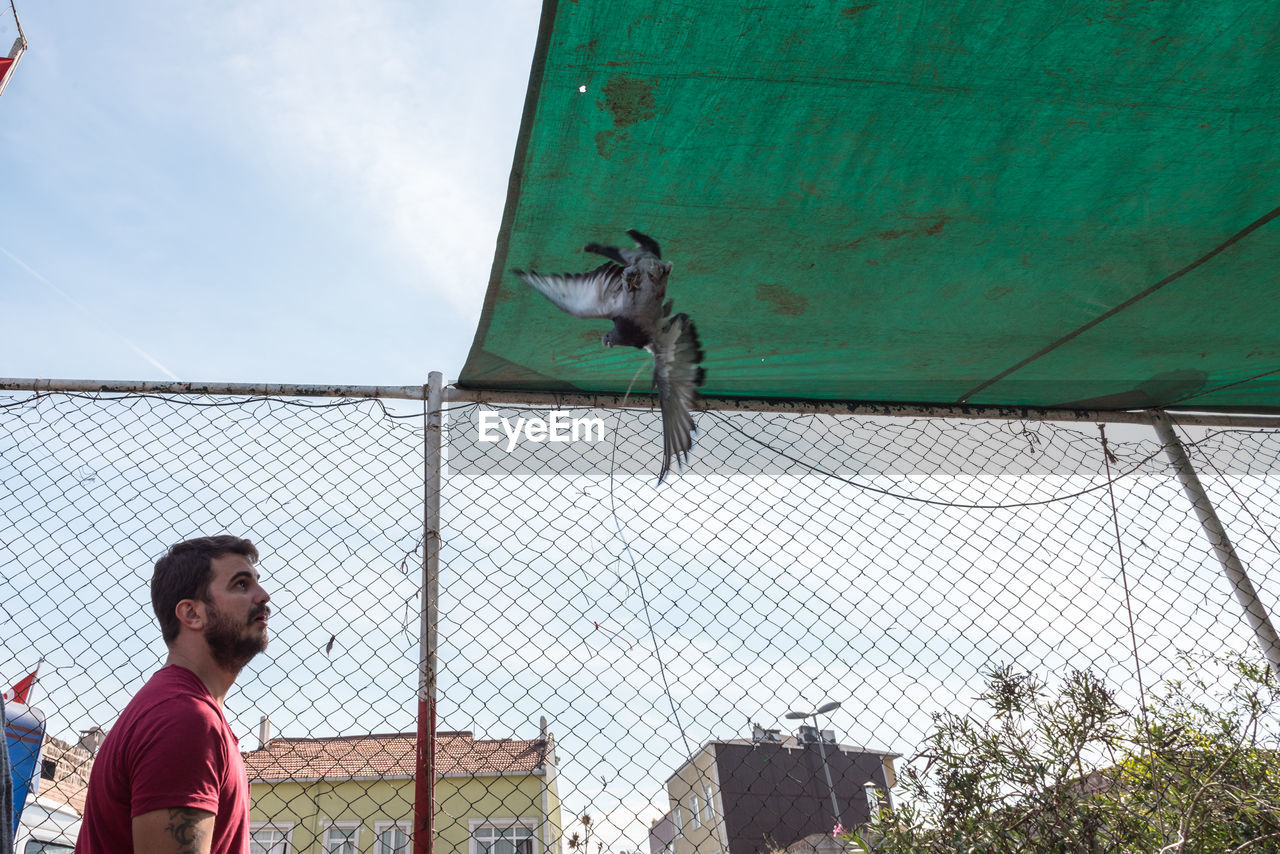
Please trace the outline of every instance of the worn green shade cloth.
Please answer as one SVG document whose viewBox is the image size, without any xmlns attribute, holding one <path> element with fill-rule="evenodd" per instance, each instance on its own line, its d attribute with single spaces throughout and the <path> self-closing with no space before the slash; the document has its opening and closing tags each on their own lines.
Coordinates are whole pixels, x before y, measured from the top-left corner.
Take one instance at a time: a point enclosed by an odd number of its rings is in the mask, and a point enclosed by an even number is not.
<svg viewBox="0 0 1280 854">
<path fill-rule="evenodd" d="M 557 272 L 588 270 L 604 260 L 580 251 L 588 241 L 630 245 L 625 228 L 652 234 L 674 266 L 668 294 L 697 324 L 706 356 L 703 395 L 1111 409 L 1169 405 L 1200 409 L 1280 410 L 1280 138 L 1280 4 L 1273 2 L 883 2 L 852 5 L 786 2 L 562 0 L 546 4 L 507 205 L 480 326 L 459 382 L 464 388 L 622 391 L 647 355 L 631 348 L 602 349 L 599 339 L 610 323 L 569 317 L 508 271 L 512 267 Z"/>
</svg>

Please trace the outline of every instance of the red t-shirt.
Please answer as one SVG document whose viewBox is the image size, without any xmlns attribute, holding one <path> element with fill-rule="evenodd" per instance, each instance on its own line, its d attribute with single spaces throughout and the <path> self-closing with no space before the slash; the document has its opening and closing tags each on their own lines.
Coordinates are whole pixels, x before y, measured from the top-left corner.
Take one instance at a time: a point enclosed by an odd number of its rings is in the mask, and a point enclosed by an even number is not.
<svg viewBox="0 0 1280 854">
<path fill-rule="evenodd" d="M 215 813 L 212 854 L 249 854 L 249 785 L 238 742 L 213 698 L 197 675 L 180 666 L 167 666 L 155 673 L 127 706 L 101 745 L 92 767 L 82 825 L 76 847 L 77 854 L 133 854 L 132 818 L 149 812 L 169 808 L 193 808 Z"/>
</svg>

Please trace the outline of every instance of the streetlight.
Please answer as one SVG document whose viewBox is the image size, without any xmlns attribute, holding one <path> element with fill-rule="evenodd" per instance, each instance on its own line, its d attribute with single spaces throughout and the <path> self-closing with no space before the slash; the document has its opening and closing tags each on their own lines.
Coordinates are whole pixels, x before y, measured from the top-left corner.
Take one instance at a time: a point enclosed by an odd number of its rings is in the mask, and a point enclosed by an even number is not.
<svg viewBox="0 0 1280 854">
<path fill-rule="evenodd" d="M 829 789 L 833 811 L 834 820 L 835 824 L 842 824 L 831 774 L 826 758 L 822 735 L 817 719 L 817 715 L 828 713 L 840 707 L 841 703 L 837 700 L 825 704 L 810 712 L 788 711 L 784 717 L 788 719 L 804 719 L 813 717 L 821 759 Z"/>
</svg>

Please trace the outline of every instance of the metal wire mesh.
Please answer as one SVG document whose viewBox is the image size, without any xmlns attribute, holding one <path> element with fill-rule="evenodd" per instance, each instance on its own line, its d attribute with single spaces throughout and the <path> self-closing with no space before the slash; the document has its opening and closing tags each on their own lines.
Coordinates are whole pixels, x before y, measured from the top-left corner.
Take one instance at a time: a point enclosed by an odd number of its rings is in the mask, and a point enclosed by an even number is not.
<svg viewBox="0 0 1280 854">
<path fill-rule="evenodd" d="M 702 413 L 691 466 L 658 485 L 659 417 L 649 411 L 464 407 L 447 411 L 441 526 L 436 850 L 468 854 L 579 850 L 755 853 L 863 821 L 922 752 L 941 713 L 982 714 L 984 674 L 1006 664 L 1052 679 L 1089 669 L 1113 688 L 1120 707 L 1139 710 L 1139 675 L 1147 689 L 1185 673 L 1184 654 L 1250 650 L 1253 637 L 1152 431 L 1110 426 L 1111 483 L 1098 430 L 1046 424 L 883 419 L 737 412 Z M 164 654 L 146 593 L 152 562 L 173 542 L 202 533 L 236 532 L 257 542 L 274 609 L 272 646 L 240 679 L 228 700 L 229 719 L 249 753 L 258 851 L 401 851 L 411 819 L 423 503 L 423 414 L 364 400 L 312 405 L 288 400 L 49 394 L 15 398 L 0 409 L 4 536 L 0 560 L 3 678 L 17 679 L 43 655 L 36 701 L 61 739 L 110 723 Z M 1220 430 L 1187 437 L 1192 459 L 1265 600 L 1275 581 L 1279 435 L 1267 430 Z M 254 740 L 262 714 L 271 716 L 272 736 L 265 751 Z M 840 708 L 793 723 L 785 712 L 810 712 L 830 700 Z"/>
<path fill-rule="evenodd" d="M 173 543 L 200 534 L 230 532 L 253 539 L 264 557 L 260 569 L 277 615 L 270 653 L 256 660 L 228 697 L 227 717 L 245 748 L 253 749 L 261 715 L 269 715 L 277 732 L 313 738 L 359 732 L 412 731 L 415 727 L 420 563 L 416 556 L 422 529 L 422 418 L 395 418 L 374 400 L 315 405 L 286 400 L 84 396 L 53 394 L 15 401 L 0 409 L 4 536 L 0 565 L 4 670 L 30 669 L 43 657 L 32 703 L 48 715 L 47 732 L 72 746 L 92 727 L 109 729 L 127 701 L 166 657 L 149 599 L 150 566 Z M 70 755 L 57 773 L 73 778 L 63 787 L 75 808 L 83 804 L 85 755 Z M 379 808 L 403 819 L 405 803 L 398 792 Z"/>
</svg>

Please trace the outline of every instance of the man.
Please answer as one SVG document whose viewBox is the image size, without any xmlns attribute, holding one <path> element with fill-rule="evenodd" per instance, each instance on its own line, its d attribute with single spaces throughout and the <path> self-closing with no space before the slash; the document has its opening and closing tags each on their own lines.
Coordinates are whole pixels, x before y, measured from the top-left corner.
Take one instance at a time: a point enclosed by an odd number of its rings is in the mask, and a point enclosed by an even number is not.
<svg viewBox="0 0 1280 854">
<path fill-rule="evenodd" d="M 223 715 L 223 701 L 242 668 L 268 645 L 269 598 L 254 567 L 259 555 L 251 541 L 221 534 L 177 543 L 155 564 L 150 595 L 169 653 L 165 664 L 130 701 L 100 747 L 91 773 L 83 822 L 75 851 L 85 854 L 248 854 L 249 786 L 237 740 Z"/>
</svg>

